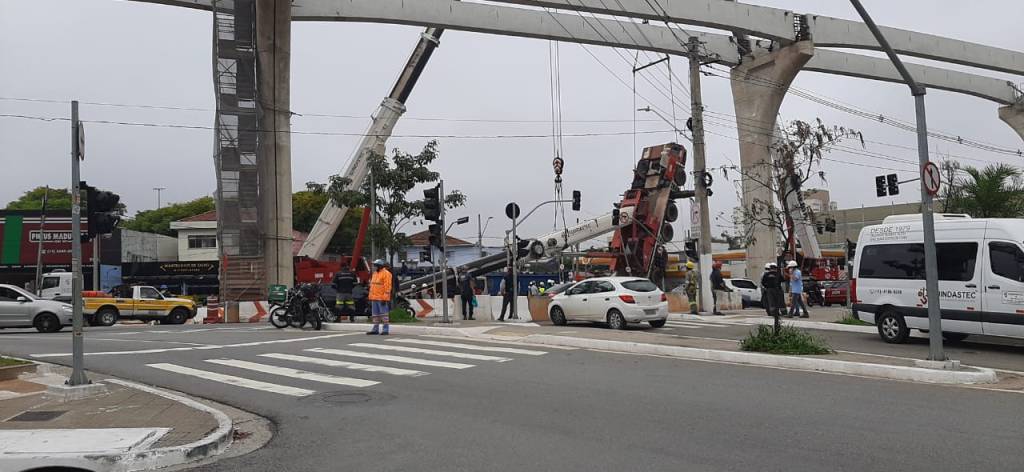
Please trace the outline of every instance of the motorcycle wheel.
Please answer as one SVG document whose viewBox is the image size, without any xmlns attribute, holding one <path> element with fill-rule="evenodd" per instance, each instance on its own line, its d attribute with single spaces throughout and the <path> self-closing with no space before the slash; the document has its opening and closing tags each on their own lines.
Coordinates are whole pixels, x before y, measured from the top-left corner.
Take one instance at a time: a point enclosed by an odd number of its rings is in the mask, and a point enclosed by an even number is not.
<svg viewBox="0 0 1024 472">
<path fill-rule="evenodd" d="M 278 307 L 271 312 L 270 319 L 271 324 L 276 328 L 281 329 L 286 328 L 289 324 L 290 317 L 288 314 L 287 310 L 282 307 Z"/>
<path fill-rule="evenodd" d="M 315 330 L 321 330 L 322 326 L 321 313 L 314 312 L 310 314 L 308 321 L 311 328 Z"/>
</svg>

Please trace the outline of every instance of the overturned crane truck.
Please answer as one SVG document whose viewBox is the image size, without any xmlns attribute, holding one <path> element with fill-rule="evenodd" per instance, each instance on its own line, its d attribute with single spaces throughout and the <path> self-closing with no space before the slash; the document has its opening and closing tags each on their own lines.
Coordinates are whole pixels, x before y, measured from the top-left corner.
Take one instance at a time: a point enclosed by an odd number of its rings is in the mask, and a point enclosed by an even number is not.
<svg viewBox="0 0 1024 472">
<path fill-rule="evenodd" d="M 681 189 L 686 180 L 686 150 L 679 144 L 670 143 L 645 148 L 633 172 L 632 184 L 611 212 L 596 218 L 585 220 L 574 226 L 565 228 L 531 240 L 528 246 L 529 254 L 518 259 L 519 263 L 556 257 L 576 245 L 611 232 L 615 232 L 607 254 L 616 258 L 610 269 L 617 275 L 648 277 L 656 283 L 663 282 L 667 259 L 664 243 L 672 239 L 673 231 L 670 223 L 678 219 L 678 207 L 673 200 L 693 197 L 695 192 Z M 495 254 L 452 268 L 444 275 L 452 281 L 461 273 L 481 274 L 498 270 L 510 264 L 510 254 Z M 413 291 L 412 286 L 421 287 L 425 284 L 439 284 L 442 277 L 431 275 L 404 282 L 400 286 L 400 291 L 407 294 Z"/>
</svg>

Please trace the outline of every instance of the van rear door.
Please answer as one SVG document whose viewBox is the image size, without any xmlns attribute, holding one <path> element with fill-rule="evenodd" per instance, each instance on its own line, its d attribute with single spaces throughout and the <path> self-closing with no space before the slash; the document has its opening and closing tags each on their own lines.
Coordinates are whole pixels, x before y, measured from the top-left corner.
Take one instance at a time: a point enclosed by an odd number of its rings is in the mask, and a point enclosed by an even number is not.
<svg viewBox="0 0 1024 472">
<path fill-rule="evenodd" d="M 1004 336 L 1024 337 L 1024 253 L 1018 243 L 1011 241 L 987 240 L 985 250 L 983 298 L 983 330 L 985 334 Z"/>
</svg>

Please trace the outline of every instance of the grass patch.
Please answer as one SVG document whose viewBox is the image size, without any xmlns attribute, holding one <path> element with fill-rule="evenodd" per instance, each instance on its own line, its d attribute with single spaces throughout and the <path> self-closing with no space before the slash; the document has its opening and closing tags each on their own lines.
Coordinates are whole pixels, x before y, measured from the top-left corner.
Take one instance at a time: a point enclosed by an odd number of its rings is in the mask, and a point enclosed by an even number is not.
<svg viewBox="0 0 1024 472">
<path fill-rule="evenodd" d="M 12 359 L 0 356 L 0 367 L 4 367 L 22 365 L 28 364 L 30 363 L 25 361 L 14 359 Z"/>
<path fill-rule="evenodd" d="M 861 320 L 858 318 L 848 313 L 841 319 L 834 322 L 839 324 L 859 326 L 871 326 L 871 324 Z"/>
<path fill-rule="evenodd" d="M 801 355 L 812 355 L 829 354 L 833 352 L 830 346 L 823 340 L 790 325 L 781 326 L 779 333 L 775 333 L 773 327 L 769 325 L 760 325 L 740 342 L 740 347 L 744 351 L 762 352 L 776 354 Z"/>
<path fill-rule="evenodd" d="M 412 315 L 412 313 L 407 310 L 400 308 L 394 308 L 389 313 L 389 322 L 398 324 L 405 323 L 416 323 L 420 321 Z"/>
</svg>

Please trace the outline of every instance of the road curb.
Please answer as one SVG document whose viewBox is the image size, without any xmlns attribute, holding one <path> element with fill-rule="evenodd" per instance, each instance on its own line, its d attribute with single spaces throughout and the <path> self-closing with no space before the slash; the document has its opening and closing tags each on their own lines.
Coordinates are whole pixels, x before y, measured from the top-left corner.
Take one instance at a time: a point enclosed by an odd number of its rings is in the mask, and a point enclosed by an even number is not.
<svg viewBox="0 0 1024 472">
<path fill-rule="evenodd" d="M 0 458 L 3 470 L 34 470 L 42 464 L 48 467 L 64 466 L 81 468 L 98 472 L 115 472 L 157 469 L 196 461 L 222 453 L 232 442 L 233 425 L 231 419 L 223 412 L 191 399 L 160 389 L 118 379 L 108 378 L 103 381 L 117 384 L 172 400 L 209 414 L 215 418 L 218 424 L 215 430 L 198 441 L 187 444 L 125 453 L 121 452 L 78 454 L 73 453 L 55 454 L 3 454 Z"/>
<path fill-rule="evenodd" d="M 904 380 L 929 383 L 946 384 L 965 384 L 994 383 L 998 380 L 995 371 L 991 369 L 974 367 L 965 367 L 958 371 L 865 363 L 828 359 L 789 356 L 748 352 L 740 352 L 618 341 L 535 334 L 524 337 L 520 340 L 536 344 L 545 344 L 639 354 L 667 356 L 687 359 L 733 363 L 758 366 L 782 368 L 853 375 L 895 380 Z"/>
</svg>

